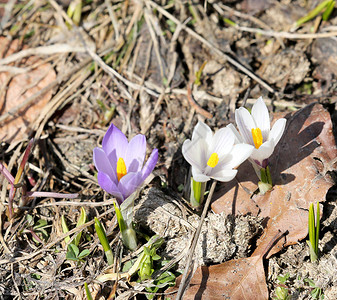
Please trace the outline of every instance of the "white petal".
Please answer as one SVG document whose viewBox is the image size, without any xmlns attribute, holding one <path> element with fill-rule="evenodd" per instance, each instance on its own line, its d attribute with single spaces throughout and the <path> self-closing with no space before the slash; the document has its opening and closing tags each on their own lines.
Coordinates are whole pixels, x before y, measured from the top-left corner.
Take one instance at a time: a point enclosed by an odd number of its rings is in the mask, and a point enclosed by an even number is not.
<svg viewBox="0 0 337 300">
<path fill-rule="evenodd" d="M 200 170 L 192 166 L 192 175 L 194 180 L 198 182 L 205 182 L 211 179 L 210 178 L 210 177 L 203 174 L 202 174 Z"/>
<path fill-rule="evenodd" d="M 273 152 L 275 147 L 274 142 L 273 140 L 269 140 L 261 145 L 258 149 L 254 148 L 252 153 L 251 156 L 252 159 L 261 163 L 266 159 L 270 157 Z"/>
<path fill-rule="evenodd" d="M 201 170 L 205 168 L 206 167 L 208 158 L 206 158 L 207 156 L 208 151 L 208 147 L 205 141 L 201 139 L 194 141 L 192 141 L 188 139 L 183 144 L 182 149 L 182 153 L 187 162 Z"/>
<path fill-rule="evenodd" d="M 235 136 L 235 144 L 242 143 L 244 143 L 244 141 L 242 137 L 238 131 L 232 123 L 231 123 L 225 127 L 228 128 L 232 130 Z"/>
<path fill-rule="evenodd" d="M 219 181 L 223 182 L 227 182 L 231 180 L 236 176 L 237 172 L 237 170 L 227 169 L 223 169 L 213 174 L 212 172 L 211 176 L 212 178 Z"/>
<path fill-rule="evenodd" d="M 209 144 L 210 143 L 213 136 L 212 130 L 211 130 L 209 126 L 204 123 L 200 121 L 199 121 L 195 127 L 192 134 L 192 141 L 195 142 L 200 139 L 207 140 L 205 141 Z"/>
<path fill-rule="evenodd" d="M 251 115 L 248 111 L 248 110 L 242 107 L 238 108 L 240 109 L 236 109 L 235 114 L 235 118 L 237 126 L 241 135 L 245 142 L 249 144 L 254 145 L 252 134 L 251 130 L 256 127 L 255 123 Z"/>
<path fill-rule="evenodd" d="M 237 167 L 247 159 L 250 157 L 255 147 L 251 146 L 252 145 L 245 144 L 241 143 L 243 144 L 235 144 L 231 152 L 228 156 L 228 158 L 226 162 L 226 168 L 233 168 Z"/>
<path fill-rule="evenodd" d="M 209 148 L 209 153 L 207 154 L 211 155 L 214 152 L 218 154 L 220 160 L 224 158 L 232 149 L 235 141 L 235 136 L 233 132 L 228 128 L 222 128 L 216 132 L 212 139 L 212 142 Z"/>
<path fill-rule="evenodd" d="M 278 143 L 284 132 L 286 124 L 286 119 L 282 118 L 278 120 L 277 120 L 273 126 L 272 130 L 270 132 L 269 136 L 269 140 L 273 140 L 275 145 Z"/>
<path fill-rule="evenodd" d="M 263 141 L 267 141 L 270 130 L 270 122 L 269 113 L 268 109 L 263 100 L 261 96 L 253 106 L 252 111 L 252 116 L 258 128 L 260 128 L 262 133 L 263 139 Z"/>
</svg>

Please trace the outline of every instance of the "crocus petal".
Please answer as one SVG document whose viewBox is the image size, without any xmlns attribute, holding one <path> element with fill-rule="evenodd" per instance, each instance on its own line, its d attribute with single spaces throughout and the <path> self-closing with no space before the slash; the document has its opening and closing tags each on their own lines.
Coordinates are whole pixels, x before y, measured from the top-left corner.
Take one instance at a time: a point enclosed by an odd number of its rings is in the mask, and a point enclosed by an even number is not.
<svg viewBox="0 0 337 300">
<path fill-rule="evenodd" d="M 107 155 L 113 168 L 116 169 L 117 160 L 121 157 L 124 157 L 125 154 L 128 146 L 128 142 L 126 136 L 113 124 L 111 124 L 103 138 L 102 145 L 103 149 Z"/>
<path fill-rule="evenodd" d="M 275 145 L 278 143 L 284 132 L 286 124 L 286 119 L 282 118 L 278 120 L 277 120 L 273 126 L 272 130 L 270 132 L 269 136 L 269 140 L 271 140 L 271 138 L 274 142 L 274 146 Z"/>
<path fill-rule="evenodd" d="M 102 189 L 104 190 L 115 197 L 121 202 L 124 200 L 123 196 L 116 184 L 114 183 L 108 175 L 100 171 L 99 170 L 97 177 L 98 182 Z"/>
<path fill-rule="evenodd" d="M 182 153 L 187 162 L 201 170 L 205 168 L 207 163 L 208 147 L 206 141 L 202 139 L 198 139 L 200 140 L 193 141 L 189 140 L 185 140 L 182 147 Z"/>
<path fill-rule="evenodd" d="M 195 142 L 198 140 L 203 139 L 201 140 L 206 140 L 207 143 L 210 144 L 212 139 L 213 135 L 212 131 L 209 126 L 204 123 L 199 121 L 195 127 L 192 134 L 192 141 Z"/>
<path fill-rule="evenodd" d="M 220 163 L 219 164 L 219 168 L 223 168 L 226 167 L 226 169 L 231 168 L 235 168 L 237 167 L 247 159 L 251 156 L 252 153 L 255 148 L 253 146 L 246 144 L 240 143 L 242 144 L 235 144 L 230 153 L 224 162 Z"/>
<path fill-rule="evenodd" d="M 142 172 L 137 172 L 135 173 L 129 173 L 122 177 L 119 182 L 118 187 L 119 190 L 122 194 L 124 198 L 125 199 L 129 197 L 143 182 Z"/>
<path fill-rule="evenodd" d="M 146 152 L 146 139 L 144 135 L 140 134 L 132 138 L 127 147 L 127 150 L 125 155 L 124 158 L 127 169 L 127 172 L 136 172 L 140 171 L 143 165 Z"/>
<path fill-rule="evenodd" d="M 96 147 L 93 151 L 93 160 L 97 170 L 104 173 L 108 175 L 115 184 L 117 184 L 118 181 L 116 176 L 116 172 L 112 167 L 108 158 L 106 154 L 103 150 L 103 149 Z"/>
<path fill-rule="evenodd" d="M 233 132 L 228 128 L 221 128 L 221 129 L 217 131 L 214 135 L 212 139 L 212 142 L 209 148 L 208 155 L 210 155 L 214 152 L 218 154 L 220 160 L 228 154 L 231 150 L 234 144 L 235 140 L 235 136 Z"/>
<path fill-rule="evenodd" d="M 235 136 L 235 144 L 242 143 L 244 143 L 244 140 L 243 140 L 241 135 L 240 134 L 233 124 L 230 123 L 230 124 L 226 126 L 228 128 L 233 131 L 233 132 Z"/>
<path fill-rule="evenodd" d="M 252 153 L 251 156 L 252 159 L 261 163 L 266 159 L 270 157 L 273 152 L 275 147 L 274 142 L 273 140 L 269 140 L 261 145 L 259 148 L 259 149 L 254 148 Z"/>
<path fill-rule="evenodd" d="M 204 174 L 202 174 L 202 172 L 197 168 L 192 165 L 192 175 L 193 179 L 197 182 L 206 182 L 210 180 L 210 177 Z"/>
<path fill-rule="evenodd" d="M 248 110 L 242 107 L 238 108 L 240 109 L 236 109 L 235 114 L 235 118 L 237 126 L 245 142 L 251 145 L 254 145 L 254 143 L 251 130 L 256 127 L 256 125 L 251 115 L 248 111 Z"/>
<path fill-rule="evenodd" d="M 230 181 L 236 176 L 237 172 L 237 170 L 228 169 L 224 169 L 210 175 L 214 179 L 222 182 L 226 182 Z"/>
<path fill-rule="evenodd" d="M 150 174 L 153 170 L 158 160 L 158 149 L 154 149 L 151 154 L 143 168 L 141 172 L 142 176 L 142 180 L 144 181 Z"/>
<path fill-rule="evenodd" d="M 261 96 L 255 103 L 253 106 L 252 111 L 252 116 L 258 128 L 260 128 L 261 132 L 262 133 L 263 141 L 267 141 L 270 130 L 270 125 L 269 112 L 267 107 L 262 98 Z"/>
</svg>

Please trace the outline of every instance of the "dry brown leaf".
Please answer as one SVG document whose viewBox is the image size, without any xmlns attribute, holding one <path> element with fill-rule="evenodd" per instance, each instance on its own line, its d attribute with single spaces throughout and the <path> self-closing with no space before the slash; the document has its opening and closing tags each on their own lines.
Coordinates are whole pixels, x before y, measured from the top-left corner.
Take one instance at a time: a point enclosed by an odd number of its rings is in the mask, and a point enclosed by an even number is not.
<svg viewBox="0 0 337 300">
<path fill-rule="evenodd" d="M 191 280 L 190 285 L 183 297 L 184 300 L 193 299 L 229 299 L 233 300 L 252 299 L 268 299 L 268 291 L 265 278 L 262 256 L 252 256 L 252 257 L 229 261 L 222 264 L 214 265 L 209 267 L 205 266 L 199 267 Z M 175 289 L 180 283 L 178 279 Z"/>
<path fill-rule="evenodd" d="M 18 61 L 16 66 L 26 68 L 35 65 L 37 66 L 25 73 L 15 75 L 11 78 L 10 72 L 0 72 L 0 108 L 1 116 L 22 103 L 27 99 L 56 79 L 56 74 L 52 67 L 49 63 L 45 63 L 37 57 L 32 56 L 18 65 Z M 30 133 L 30 125 L 39 115 L 42 109 L 51 98 L 53 92 L 50 90 L 40 97 L 36 98 L 34 101 L 0 124 L 0 141 L 10 142 L 14 142 L 27 137 Z M 10 42 L 4 37 L 0 37 L 0 57 L 2 58 L 10 55 L 17 51 L 19 44 L 18 39 Z"/>
<path fill-rule="evenodd" d="M 320 104 L 311 104 L 290 116 L 287 116 L 287 127 L 283 137 L 273 155 L 270 164 L 275 185 L 274 189 L 263 196 L 257 195 L 252 196 L 252 192 L 256 187 L 248 178 L 256 178 L 253 169 L 247 164 L 240 170 L 237 178 L 241 184 L 233 183 L 223 188 L 230 190 L 213 203 L 212 208 L 217 213 L 224 211 L 228 214 L 232 213 L 233 195 L 237 194 L 235 213 L 251 213 L 256 216 L 256 204 L 259 209 L 259 216 L 266 217 L 266 225 L 264 233 L 258 242 L 258 247 L 253 255 L 259 255 L 273 236 L 279 231 L 288 233 L 270 252 L 269 256 L 279 251 L 285 246 L 297 243 L 297 241 L 305 238 L 308 232 L 308 207 L 311 202 L 324 202 L 328 189 L 334 184 L 325 174 L 331 160 L 335 158 L 337 154 L 335 142 L 332 131 L 332 125 L 330 115 Z"/>
</svg>

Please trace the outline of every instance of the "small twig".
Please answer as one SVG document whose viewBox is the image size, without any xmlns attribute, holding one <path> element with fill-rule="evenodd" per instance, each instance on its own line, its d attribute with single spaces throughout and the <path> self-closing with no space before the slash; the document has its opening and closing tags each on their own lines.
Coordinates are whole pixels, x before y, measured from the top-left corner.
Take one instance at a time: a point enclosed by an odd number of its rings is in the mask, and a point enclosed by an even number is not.
<svg viewBox="0 0 337 300">
<path fill-rule="evenodd" d="M 24 58 L 29 56 L 38 55 L 49 55 L 59 53 L 81 52 L 86 52 L 86 49 L 82 46 L 72 46 L 68 44 L 53 44 L 55 45 L 36 47 L 38 48 L 30 48 L 22 50 L 19 52 L 15 53 L 0 60 L 0 65 L 5 65 L 10 64 L 10 63 L 19 61 Z"/>
<path fill-rule="evenodd" d="M 280 32 L 273 31 L 269 30 L 268 31 L 257 28 L 253 28 L 242 26 L 232 26 L 235 28 L 242 31 L 260 34 L 262 35 L 274 37 L 279 37 L 289 39 L 314 39 L 332 37 L 337 36 L 337 32 L 336 31 L 332 32 L 310 33 L 306 33 L 302 34 L 298 33 Z"/>
<path fill-rule="evenodd" d="M 179 288 L 176 298 L 176 300 L 180 300 L 182 298 L 185 286 L 185 284 L 190 265 L 192 260 L 199 236 L 201 231 L 202 225 L 207 213 L 210 202 L 212 198 L 217 181 L 214 180 L 211 187 L 208 197 L 204 205 L 204 207 L 200 220 L 199 225 L 197 229 L 193 238 L 193 241 L 190 249 L 190 253 L 188 258 L 186 264 L 184 272 Z"/>
<path fill-rule="evenodd" d="M 189 83 L 187 86 L 187 97 L 190 104 L 196 111 L 198 113 L 202 115 L 206 118 L 210 119 L 213 118 L 213 115 L 199 106 L 195 101 L 193 98 L 191 89 L 191 85 Z"/>
<path fill-rule="evenodd" d="M 115 40 L 118 41 L 120 36 L 119 31 L 119 25 L 114 11 L 110 2 L 111 1 L 105 0 L 105 4 L 107 8 L 114 30 L 115 36 Z"/>
</svg>

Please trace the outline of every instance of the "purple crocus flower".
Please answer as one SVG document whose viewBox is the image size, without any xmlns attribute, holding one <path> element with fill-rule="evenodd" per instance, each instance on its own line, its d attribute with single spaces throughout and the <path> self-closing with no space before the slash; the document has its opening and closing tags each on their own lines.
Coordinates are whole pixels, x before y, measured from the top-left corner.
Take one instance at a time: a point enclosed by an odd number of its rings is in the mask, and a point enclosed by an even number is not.
<svg viewBox="0 0 337 300">
<path fill-rule="evenodd" d="M 153 170 L 158 160 L 158 149 L 154 149 L 151 154 L 145 165 L 143 166 L 146 153 L 146 139 L 144 135 L 140 134 L 137 135 L 129 142 L 124 134 L 115 126 L 111 124 L 103 139 L 102 148 L 96 147 L 93 151 L 93 157 L 94 163 L 98 171 L 98 183 L 104 190 L 115 197 L 121 203 L 126 199 L 140 186 Z"/>
</svg>

